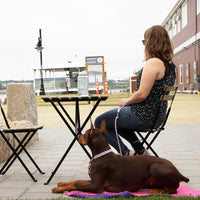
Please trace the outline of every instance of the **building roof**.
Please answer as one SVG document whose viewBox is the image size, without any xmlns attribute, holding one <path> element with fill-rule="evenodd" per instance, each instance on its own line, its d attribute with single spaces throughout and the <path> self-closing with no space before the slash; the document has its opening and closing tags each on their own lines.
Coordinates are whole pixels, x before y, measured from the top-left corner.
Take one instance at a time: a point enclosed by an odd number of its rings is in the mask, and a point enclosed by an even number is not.
<svg viewBox="0 0 200 200">
<path fill-rule="evenodd" d="M 67 66 L 63 67 L 50 67 L 44 68 L 43 66 L 43 71 L 51 71 L 58 72 L 67 71 L 71 71 L 71 72 L 80 70 L 82 70 L 80 71 L 85 70 L 85 65 L 76 63 L 67 63 Z M 35 68 L 32 70 L 36 71 L 42 69 L 40 68 Z"/>
</svg>

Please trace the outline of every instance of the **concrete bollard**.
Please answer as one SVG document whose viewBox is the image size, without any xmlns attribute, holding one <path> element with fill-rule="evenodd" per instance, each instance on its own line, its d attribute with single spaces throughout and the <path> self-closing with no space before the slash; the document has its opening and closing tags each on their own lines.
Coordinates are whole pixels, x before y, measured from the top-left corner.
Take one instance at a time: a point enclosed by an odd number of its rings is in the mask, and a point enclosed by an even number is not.
<svg viewBox="0 0 200 200">
<path fill-rule="evenodd" d="M 37 110 L 36 100 L 35 96 L 35 92 L 32 84 L 30 83 L 18 83 L 16 84 L 8 84 L 7 87 L 7 117 L 12 121 L 28 120 L 29 121 L 34 125 L 38 125 Z"/>
<path fill-rule="evenodd" d="M 7 117 L 12 121 L 18 121 L 25 120 L 29 121 L 33 125 L 38 125 L 37 105 L 36 104 L 35 91 L 32 83 L 12 83 L 7 85 Z M 38 134 L 36 134 L 30 143 L 31 144 L 36 140 L 38 140 Z"/>
</svg>

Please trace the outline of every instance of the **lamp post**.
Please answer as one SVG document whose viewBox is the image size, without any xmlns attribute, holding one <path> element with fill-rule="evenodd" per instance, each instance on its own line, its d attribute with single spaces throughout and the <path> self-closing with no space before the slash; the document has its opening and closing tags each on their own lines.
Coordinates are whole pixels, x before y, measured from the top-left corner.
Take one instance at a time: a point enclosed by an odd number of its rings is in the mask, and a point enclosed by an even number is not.
<svg viewBox="0 0 200 200">
<path fill-rule="evenodd" d="M 40 93 L 38 94 L 42 95 L 45 95 L 45 92 L 43 78 L 43 73 L 42 58 L 42 48 L 43 50 L 42 44 L 42 40 L 41 29 L 39 29 L 39 33 L 38 42 L 35 48 L 36 50 L 40 52 L 40 77 L 41 81 L 40 88 Z"/>
</svg>

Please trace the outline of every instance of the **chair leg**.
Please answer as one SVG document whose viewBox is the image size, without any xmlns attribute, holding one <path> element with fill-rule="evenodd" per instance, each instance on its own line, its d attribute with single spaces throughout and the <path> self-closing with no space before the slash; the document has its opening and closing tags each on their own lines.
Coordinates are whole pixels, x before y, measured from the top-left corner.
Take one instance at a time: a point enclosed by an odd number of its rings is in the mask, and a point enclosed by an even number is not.
<svg viewBox="0 0 200 200">
<path fill-rule="evenodd" d="M 151 142 L 147 145 L 147 149 L 149 149 L 150 148 L 151 150 L 151 146 L 161 131 L 162 130 L 158 130 L 154 137 L 152 138 Z M 157 155 L 157 157 L 158 157 L 158 156 Z"/>
<path fill-rule="evenodd" d="M 148 132 L 144 138 L 141 133 L 138 131 L 136 131 L 138 135 L 139 135 L 142 140 L 141 146 L 138 151 L 136 151 L 134 155 L 138 154 L 143 145 L 146 144 L 147 146 L 147 150 L 150 149 L 155 156 L 158 157 L 160 157 L 158 155 L 155 151 L 151 146 L 153 142 L 155 139 L 149 143 L 147 141 L 148 138 L 151 133 L 152 132 Z"/>
<path fill-rule="evenodd" d="M 27 172 L 34 182 L 38 182 L 37 181 L 32 174 L 28 168 L 22 160 L 16 151 L 9 142 L 8 140 L 2 132 L 0 131 L 1 134 L 5 141 L 13 152 L 20 162 Z M 0 170 L 1 172 L 2 170 L 3 169 Z"/>
<path fill-rule="evenodd" d="M 18 155 L 24 150 L 24 151 L 35 166 L 37 169 L 41 174 L 45 174 L 45 172 L 43 172 L 37 164 L 29 153 L 26 149 L 25 146 L 26 148 L 26 146 L 35 134 L 37 130 L 33 131 L 29 138 L 28 135 L 32 132 L 27 132 L 27 133 L 21 141 L 18 138 L 14 132 L 12 133 L 14 137 L 17 141 L 19 143 L 15 150 L 16 151 Z M 5 174 L 6 172 L 10 167 L 16 159 L 18 157 L 14 157 L 15 154 L 13 153 L 2 168 L 5 168 L 7 164 L 8 165 L 6 169 L 1 173 Z M 23 144 L 26 139 L 27 139 L 27 141 Z M 28 139 L 26 138 L 28 137 Z M 21 150 L 20 148 L 21 146 Z M 9 166 L 8 164 L 9 162 Z"/>
<path fill-rule="evenodd" d="M 18 155 L 22 152 L 17 152 L 20 147 L 20 144 L 18 144 L 18 145 L 15 149 L 13 148 L 15 152 L 12 153 L 3 166 L 0 171 L 1 174 L 5 174 L 12 164 L 16 159 L 17 157 L 15 156 L 16 152 Z M 26 139 L 28 135 L 27 133 L 21 141 L 22 144 Z M 11 133 L 12 135 L 14 134 L 12 133 Z M 3 138 L 3 135 L 2 136 Z"/>
</svg>

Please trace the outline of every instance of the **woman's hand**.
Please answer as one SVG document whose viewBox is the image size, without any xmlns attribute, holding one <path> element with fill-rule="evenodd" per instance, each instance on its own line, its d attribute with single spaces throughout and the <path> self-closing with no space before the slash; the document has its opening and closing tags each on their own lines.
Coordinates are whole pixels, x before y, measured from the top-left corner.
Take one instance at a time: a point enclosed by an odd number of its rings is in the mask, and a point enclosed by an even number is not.
<svg viewBox="0 0 200 200">
<path fill-rule="evenodd" d="M 125 106 L 129 105 L 129 103 L 128 99 L 124 98 L 123 98 L 119 101 L 118 106 Z"/>
</svg>

